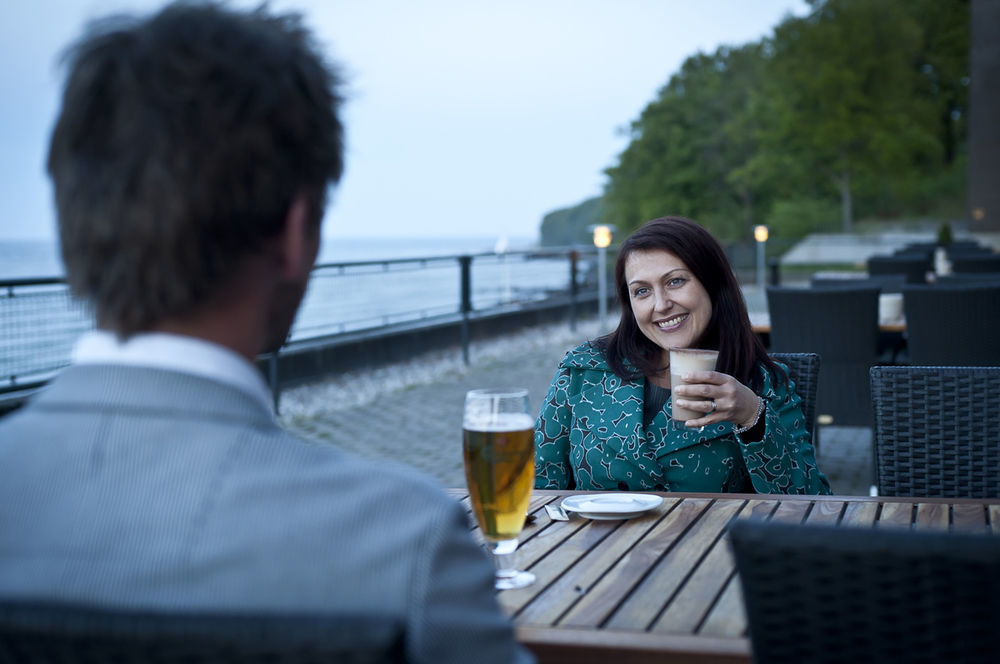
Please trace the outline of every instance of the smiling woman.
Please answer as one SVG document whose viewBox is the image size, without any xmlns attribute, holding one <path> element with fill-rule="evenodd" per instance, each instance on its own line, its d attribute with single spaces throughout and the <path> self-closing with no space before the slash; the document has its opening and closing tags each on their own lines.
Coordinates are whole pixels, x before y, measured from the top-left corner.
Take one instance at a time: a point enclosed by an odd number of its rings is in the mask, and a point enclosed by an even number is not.
<svg viewBox="0 0 1000 664">
<path fill-rule="evenodd" d="M 752 330 L 741 291 L 721 246 L 702 226 L 682 217 L 666 217 L 649 221 L 622 244 L 614 273 L 621 309 L 619 325 L 612 333 L 576 347 L 561 363 L 544 402 L 536 426 L 536 488 L 769 493 L 830 493 L 829 483 L 818 467 L 798 396 L 785 368 L 772 360 Z M 716 370 L 682 373 L 680 384 L 671 384 L 670 351 L 673 346 L 718 351 Z M 682 422 L 670 418 L 672 403 L 705 415 Z"/>
<path fill-rule="evenodd" d="M 669 367 L 669 347 L 694 347 L 708 326 L 712 315 L 712 301 L 702 284 L 676 255 L 664 250 L 633 250 L 625 261 L 625 277 L 632 313 L 641 332 L 655 345 L 662 349 L 661 358 L 664 367 Z M 649 379 L 662 387 L 670 387 L 668 372 L 658 372 Z"/>
</svg>

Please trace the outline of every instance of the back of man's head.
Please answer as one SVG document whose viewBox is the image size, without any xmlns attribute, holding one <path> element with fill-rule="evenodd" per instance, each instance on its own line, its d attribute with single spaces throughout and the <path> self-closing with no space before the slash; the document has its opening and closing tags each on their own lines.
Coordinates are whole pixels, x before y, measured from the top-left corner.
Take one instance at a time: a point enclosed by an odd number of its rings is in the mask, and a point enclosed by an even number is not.
<svg viewBox="0 0 1000 664">
<path fill-rule="evenodd" d="M 85 36 L 67 52 L 68 74 L 60 113 L 51 140 L 47 168 L 53 180 L 66 273 L 74 294 L 90 302 L 101 324 L 126 336 L 162 321 L 187 316 L 209 305 L 243 260 L 280 233 L 293 198 L 303 195 L 309 205 L 309 222 L 315 231 L 322 217 L 327 187 L 341 178 L 343 150 L 337 75 L 324 60 L 297 15 L 275 16 L 263 10 L 241 12 L 203 3 L 172 4 L 150 18 L 114 17 L 93 23 Z"/>
</svg>

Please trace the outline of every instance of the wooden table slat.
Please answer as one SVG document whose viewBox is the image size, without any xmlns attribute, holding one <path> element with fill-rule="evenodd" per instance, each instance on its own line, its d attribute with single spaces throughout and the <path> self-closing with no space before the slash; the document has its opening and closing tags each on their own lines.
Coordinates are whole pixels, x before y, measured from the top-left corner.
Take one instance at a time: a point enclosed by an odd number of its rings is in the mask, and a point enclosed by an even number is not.
<svg viewBox="0 0 1000 664">
<path fill-rule="evenodd" d="M 586 527 L 587 523 L 580 520 L 564 521 L 552 521 L 544 510 L 536 518 L 536 522 L 526 527 L 522 533 L 518 549 L 515 553 L 516 564 L 522 568 L 529 569 L 539 560 L 561 546 L 561 542 L 571 537 L 582 528 Z"/>
<path fill-rule="evenodd" d="M 780 502 L 773 499 L 763 500 L 754 498 L 749 500 L 737 516 L 738 519 L 747 519 L 755 521 L 770 519 Z"/>
<path fill-rule="evenodd" d="M 529 626 L 518 626 L 516 632 L 518 639 L 532 650 L 541 664 L 649 664 L 653 663 L 688 664 L 748 664 L 750 660 L 749 642 L 745 639 L 732 639 L 701 636 L 665 635 L 640 632 L 611 632 L 580 628 L 564 627 L 557 629 L 547 629 Z"/>
<path fill-rule="evenodd" d="M 807 517 L 805 524 L 823 526 L 821 525 L 833 526 L 837 525 L 840 519 L 841 514 L 844 509 L 844 503 L 840 502 L 822 501 L 818 501 L 813 504 L 812 508 Z"/>
<path fill-rule="evenodd" d="M 643 528 L 620 529 L 619 522 L 589 521 L 575 517 L 568 522 L 561 522 L 565 527 L 578 527 L 556 550 L 529 569 L 536 575 L 536 583 L 528 588 L 500 593 L 501 604 L 523 624 L 552 624 L 589 590 L 643 533 Z M 545 543 L 539 537 L 538 544 Z"/>
<path fill-rule="evenodd" d="M 714 504 L 710 514 L 702 518 L 716 517 L 720 520 L 725 519 L 721 526 L 718 539 L 697 566 L 687 581 L 679 589 L 665 610 L 652 626 L 651 631 L 665 633 L 675 633 L 694 634 L 698 626 L 709 613 L 724 589 L 727 580 L 734 568 L 735 563 L 729 547 L 728 538 L 725 532 L 732 518 L 738 511 L 738 505 L 732 501 Z M 740 633 L 725 635 L 739 637 Z"/>
<path fill-rule="evenodd" d="M 745 637 L 747 629 L 747 619 L 743 603 L 742 589 L 739 578 L 734 572 L 729 579 L 725 588 L 713 608 L 700 627 L 697 633 L 709 636 L 723 636 L 731 637 L 735 635 Z"/>
<path fill-rule="evenodd" d="M 878 528 L 899 528 L 908 529 L 912 527 L 913 517 L 913 503 L 906 503 L 890 502 L 882 504 L 878 524 Z"/>
<path fill-rule="evenodd" d="M 973 504 L 957 504 L 952 506 L 952 524 L 954 529 L 976 533 L 988 533 L 987 515 L 987 511 L 984 506 Z"/>
<path fill-rule="evenodd" d="M 771 521 L 782 523 L 801 523 L 809 510 L 811 505 L 810 501 L 780 501 L 777 507 L 771 517 Z"/>
<path fill-rule="evenodd" d="M 917 503 L 917 514 L 915 526 L 917 530 L 948 531 L 950 523 L 950 511 L 947 505 L 939 504 Z"/>
<path fill-rule="evenodd" d="M 699 568 L 706 551 L 710 549 L 742 506 L 738 501 L 727 501 L 723 503 L 714 503 L 700 516 L 695 527 L 688 529 L 670 548 L 667 554 L 650 569 L 648 578 L 629 595 L 607 623 L 606 627 L 652 626 L 660 607 L 672 606 L 683 589 L 685 579 Z M 686 597 L 687 605 L 695 604 L 699 616 L 705 614 L 718 591 L 706 597 L 708 589 L 696 588 L 694 597 L 689 593 Z M 691 631 L 679 626 L 675 633 L 687 633 Z"/>
<path fill-rule="evenodd" d="M 600 580 L 570 611 L 560 624 L 571 626 L 596 626 L 602 624 L 627 597 L 648 572 L 650 566 L 660 559 L 691 523 L 695 522 L 711 503 L 709 499 L 696 498 L 684 500 L 672 510 L 639 542 L 624 555 L 610 566 L 607 573 Z"/>
<path fill-rule="evenodd" d="M 876 521 L 878 514 L 878 503 L 874 502 L 861 502 L 853 501 L 847 503 L 840 521 L 840 525 L 864 527 L 873 527 Z"/>
</svg>

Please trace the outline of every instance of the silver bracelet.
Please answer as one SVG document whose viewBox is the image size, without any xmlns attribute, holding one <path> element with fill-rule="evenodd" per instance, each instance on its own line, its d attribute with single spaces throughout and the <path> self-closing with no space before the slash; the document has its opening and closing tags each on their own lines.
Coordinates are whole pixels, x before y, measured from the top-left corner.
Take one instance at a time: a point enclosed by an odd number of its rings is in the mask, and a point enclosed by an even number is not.
<svg viewBox="0 0 1000 664">
<path fill-rule="evenodd" d="M 748 425 L 734 428 L 734 433 L 741 434 L 753 428 L 758 422 L 765 408 L 765 402 L 762 397 L 758 397 L 759 402 L 757 410 L 755 415 L 751 422 Z"/>
</svg>

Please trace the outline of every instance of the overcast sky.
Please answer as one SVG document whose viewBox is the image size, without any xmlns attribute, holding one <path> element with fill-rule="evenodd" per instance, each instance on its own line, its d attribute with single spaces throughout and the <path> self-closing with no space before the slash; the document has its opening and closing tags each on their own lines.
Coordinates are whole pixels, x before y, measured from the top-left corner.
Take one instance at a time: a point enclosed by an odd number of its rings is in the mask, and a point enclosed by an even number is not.
<svg viewBox="0 0 1000 664">
<path fill-rule="evenodd" d="M 274 0 L 272 8 L 301 10 L 330 55 L 348 74 L 346 173 L 328 211 L 324 232 L 327 237 L 445 236 L 535 237 L 543 215 L 602 193 L 604 174 L 627 144 L 621 130 L 634 120 L 686 58 L 698 52 L 759 40 L 788 14 L 804 15 L 809 7 L 800 0 Z M 56 234 L 50 187 L 43 170 L 45 147 L 56 111 L 59 82 L 58 55 L 90 18 L 119 10 L 146 12 L 162 5 L 162 0 L 11 0 L 5 3 L 0 35 L 0 239 L 49 239 Z"/>
</svg>

